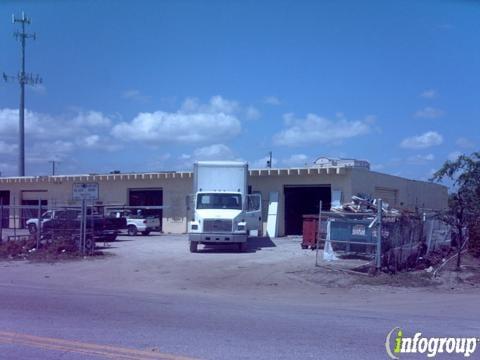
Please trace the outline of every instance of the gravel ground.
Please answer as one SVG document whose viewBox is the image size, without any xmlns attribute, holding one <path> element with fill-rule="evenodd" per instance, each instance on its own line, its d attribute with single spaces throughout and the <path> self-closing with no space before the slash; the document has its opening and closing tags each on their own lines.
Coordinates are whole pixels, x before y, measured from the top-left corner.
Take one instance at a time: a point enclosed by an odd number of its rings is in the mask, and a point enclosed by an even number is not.
<svg viewBox="0 0 480 360">
<path fill-rule="evenodd" d="M 316 251 L 300 249 L 301 237 L 289 237 L 270 240 L 266 238 L 249 239 L 249 252 L 238 253 L 235 246 L 222 246 L 203 248 L 196 254 L 189 253 L 187 235 L 152 235 L 134 237 L 120 236 L 119 240 L 100 248 L 106 256 L 52 263 L 9 261 L 0 262 L 0 283 L 8 283 L 45 286 L 72 286 L 76 288 L 92 288 L 120 290 L 125 288 L 152 293 L 159 292 L 186 292 L 260 298 L 302 299 L 314 302 L 318 294 L 337 296 L 350 292 L 361 296 L 380 292 L 385 296 L 389 294 L 397 298 L 400 293 L 468 291 L 478 293 L 480 287 L 467 285 L 442 287 L 437 283 L 429 281 L 424 272 L 393 277 L 386 275 L 372 278 L 365 275 L 356 275 L 331 269 L 348 269 L 364 264 L 366 260 L 339 260 L 332 263 L 323 262 L 321 250 L 319 256 L 320 267 L 315 267 Z"/>
</svg>

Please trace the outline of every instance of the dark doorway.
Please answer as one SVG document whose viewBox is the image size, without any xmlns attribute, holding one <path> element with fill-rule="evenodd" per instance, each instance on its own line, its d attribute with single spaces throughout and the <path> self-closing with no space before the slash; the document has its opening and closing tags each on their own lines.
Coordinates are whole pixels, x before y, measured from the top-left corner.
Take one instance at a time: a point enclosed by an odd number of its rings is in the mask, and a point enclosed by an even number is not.
<svg viewBox="0 0 480 360">
<path fill-rule="evenodd" d="M 162 223 L 163 213 L 162 209 L 145 209 L 140 207 L 157 206 L 163 206 L 163 189 L 129 189 L 129 206 L 139 206 L 139 210 L 141 210 L 142 214 L 146 216 L 153 216 L 158 218 L 160 223 L 160 227 L 159 231 L 162 231 Z M 131 209 L 134 211 L 136 209 Z"/>
<path fill-rule="evenodd" d="M 2 213 L 0 215 L 0 219 L 2 227 L 8 227 L 9 225 L 9 209 L 2 209 Z M 10 191 L 0 191 L 0 204 L 6 206 L 10 205 Z"/>
<path fill-rule="evenodd" d="M 21 209 L 21 218 L 20 227 L 25 229 L 26 225 L 26 221 L 29 219 L 34 218 L 38 218 L 38 200 L 22 200 L 21 205 L 24 206 L 29 206 Z M 48 201 L 46 200 L 41 200 L 41 208 L 42 206 L 41 213 L 42 213 L 47 210 Z"/>
<path fill-rule="evenodd" d="M 330 185 L 322 185 L 320 186 L 285 186 L 284 190 L 285 200 L 285 235 L 302 235 L 303 219 L 303 215 L 314 214 L 319 214 L 319 202 L 322 201 L 322 211 L 329 211 L 331 204 L 331 189 Z"/>
</svg>

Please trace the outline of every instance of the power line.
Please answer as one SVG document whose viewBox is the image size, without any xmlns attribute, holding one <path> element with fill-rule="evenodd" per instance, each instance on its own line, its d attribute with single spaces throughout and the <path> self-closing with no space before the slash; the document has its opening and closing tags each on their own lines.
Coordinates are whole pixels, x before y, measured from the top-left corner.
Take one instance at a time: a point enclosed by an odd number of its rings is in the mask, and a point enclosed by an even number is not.
<svg viewBox="0 0 480 360">
<path fill-rule="evenodd" d="M 20 18 L 15 17 L 15 15 L 12 15 L 12 24 L 19 23 L 21 26 L 21 30 L 13 32 L 16 39 L 20 41 L 21 45 L 21 71 L 15 76 L 10 76 L 4 73 L 3 72 L 3 77 L 6 82 L 10 80 L 18 81 L 20 88 L 19 122 L 19 145 L 18 168 L 18 176 L 25 176 L 25 139 L 24 122 L 25 100 L 25 84 L 34 85 L 41 83 L 42 79 L 37 75 L 25 72 L 25 50 L 26 40 L 29 38 L 36 40 L 36 33 L 27 33 L 25 30 L 26 25 L 31 25 L 31 19 L 25 16 L 23 11 Z"/>
</svg>

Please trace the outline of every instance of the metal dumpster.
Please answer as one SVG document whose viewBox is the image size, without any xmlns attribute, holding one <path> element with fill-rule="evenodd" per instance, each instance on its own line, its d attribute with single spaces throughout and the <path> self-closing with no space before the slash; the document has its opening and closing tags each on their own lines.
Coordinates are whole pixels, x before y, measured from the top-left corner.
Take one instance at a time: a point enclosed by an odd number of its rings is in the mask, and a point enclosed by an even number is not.
<svg viewBox="0 0 480 360">
<path fill-rule="evenodd" d="M 310 247 L 315 250 L 316 245 L 318 225 L 318 215 L 303 215 L 303 224 L 302 239 L 301 248 L 306 249 Z"/>
<path fill-rule="evenodd" d="M 302 241 L 301 245 L 302 249 L 308 249 L 306 248 L 316 249 L 318 234 L 318 221 L 319 215 L 308 214 L 303 216 L 303 222 Z M 326 222 L 327 218 L 322 216 L 321 233 L 319 244 L 322 245 L 326 236 Z"/>
</svg>

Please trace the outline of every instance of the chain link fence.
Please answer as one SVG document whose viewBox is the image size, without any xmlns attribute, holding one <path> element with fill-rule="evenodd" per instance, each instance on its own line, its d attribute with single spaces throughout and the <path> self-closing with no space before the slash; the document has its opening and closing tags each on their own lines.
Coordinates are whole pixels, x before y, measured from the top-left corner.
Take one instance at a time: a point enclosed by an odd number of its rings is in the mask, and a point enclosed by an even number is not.
<svg viewBox="0 0 480 360">
<path fill-rule="evenodd" d="M 37 205 L 0 205 L 0 243 L 16 245 L 22 244 L 29 252 L 49 249 L 53 251 L 57 250 L 86 256 L 94 254 L 96 241 L 114 241 L 121 230 L 126 228 L 126 219 L 122 217 L 116 218 L 105 214 L 102 206 L 98 206 L 84 202 L 78 206 L 64 205 L 47 206 L 39 200 Z"/>
<path fill-rule="evenodd" d="M 323 211 L 314 218 L 319 219 L 316 239 L 317 257 L 316 263 L 318 266 L 318 248 L 323 245 L 323 259 L 327 261 L 333 261 L 341 258 L 360 257 L 372 260 L 372 266 L 379 270 L 394 272 L 418 267 L 429 263 L 429 257 L 436 253 L 450 248 L 451 242 L 451 227 L 439 219 L 439 213 L 432 211 L 407 211 L 387 210 L 382 205 L 382 201 L 378 199 L 375 211 L 361 212 L 332 211 L 328 212 Z"/>
</svg>

